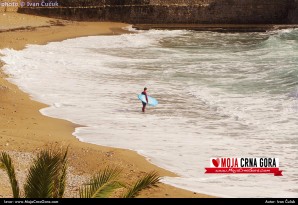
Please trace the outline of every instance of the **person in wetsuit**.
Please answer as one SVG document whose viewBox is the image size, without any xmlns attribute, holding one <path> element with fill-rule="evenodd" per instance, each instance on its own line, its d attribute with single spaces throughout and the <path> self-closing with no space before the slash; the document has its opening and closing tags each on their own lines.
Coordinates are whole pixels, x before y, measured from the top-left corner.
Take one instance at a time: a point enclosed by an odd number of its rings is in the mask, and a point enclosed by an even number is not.
<svg viewBox="0 0 298 205">
<path fill-rule="evenodd" d="M 142 101 L 143 108 L 142 106 L 142 112 L 145 112 L 146 105 L 148 104 L 148 100 L 147 92 L 147 88 L 145 87 L 143 92 L 140 94 L 145 95 L 146 101 L 147 103 L 146 103 Z"/>
</svg>

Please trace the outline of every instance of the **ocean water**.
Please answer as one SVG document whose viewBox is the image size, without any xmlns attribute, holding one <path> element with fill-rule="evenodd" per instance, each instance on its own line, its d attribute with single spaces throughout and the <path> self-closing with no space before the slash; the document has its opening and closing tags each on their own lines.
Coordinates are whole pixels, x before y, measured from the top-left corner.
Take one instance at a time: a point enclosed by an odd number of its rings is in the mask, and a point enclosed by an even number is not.
<svg viewBox="0 0 298 205">
<path fill-rule="evenodd" d="M 66 119 L 87 127 L 77 128 L 74 135 L 82 141 L 101 145 L 131 149 L 147 157 L 150 162 L 174 172 L 181 176 L 176 178 L 164 177 L 163 182 L 197 192 L 226 197 L 298 197 L 298 30 L 286 30 L 264 33 L 221 33 L 182 31 L 160 31 L 153 30 L 117 36 L 103 36 L 85 37 L 50 43 L 46 45 L 30 45 L 21 52 L 7 49 L 1 50 L 2 59 L 7 65 L 3 68 L 11 76 L 10 80 L 37 100 L 51 106 L 40 111 L 45 115 Z M 210 157 L 279 157 L 284 176 L 279 178 L 272 175 L 206 175 L 204 168 L 209 166 Z M 159 104 L 156 108 L 148 107 L 146 114 L 141 113 L 141 103 L 136 97 L 146 85 L 148 93 L 159 100 Z"/>
</svg>

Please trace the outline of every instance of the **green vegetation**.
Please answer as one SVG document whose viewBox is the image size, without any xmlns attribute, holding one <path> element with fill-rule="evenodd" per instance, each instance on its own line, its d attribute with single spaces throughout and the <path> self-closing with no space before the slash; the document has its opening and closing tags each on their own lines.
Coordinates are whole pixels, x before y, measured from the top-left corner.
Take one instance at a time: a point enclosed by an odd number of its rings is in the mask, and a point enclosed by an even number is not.
<svg viewBox="0 0 298 205">
<path fill-rule="evenodd" d="M 18 181 L 17 180 L 14 166 L 10 155 L 5 152 L 0 153 L 0 168 L 6 171 L 9 178 L 13 194 L 13 198 L 62 198 L 66 189 L 67 169 L 67 157 L 68 149 L 64 151 L 59 151 L 51 149 L 46 149 L 38 153 L 37 157 L 33 162 L 29 170 L 24 186 L 24 194 L 21 194 Z M 132 198 L 136 197 L 145 189 L 155 186 L 159 182 L 160 178 L 156 172 L 151 172 L 142 177 L 131 186 L 127 184 L 120 182 L 119 179 L 122 170 L 118 168 L 113 168 L 107 167 L 96 174 L 85 184 L 79 190 L 79 194 L 80 198 L 106 198 L 122 187 L 122 193 L 121 197 L 126 198 Z"/>
</svg>

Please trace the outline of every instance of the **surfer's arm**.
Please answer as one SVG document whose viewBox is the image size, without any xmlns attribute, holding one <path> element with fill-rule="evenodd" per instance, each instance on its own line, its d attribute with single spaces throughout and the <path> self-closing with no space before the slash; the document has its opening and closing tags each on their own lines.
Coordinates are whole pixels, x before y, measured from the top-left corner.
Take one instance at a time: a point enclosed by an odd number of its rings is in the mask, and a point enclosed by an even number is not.
<svg viewBox="0 0 298 205">
<path fill-rule="evenodd" d="M 148 97 L 146 93 L 145 97 L 146 95 L 146 101 L 148 104 Z"/>
</svg>

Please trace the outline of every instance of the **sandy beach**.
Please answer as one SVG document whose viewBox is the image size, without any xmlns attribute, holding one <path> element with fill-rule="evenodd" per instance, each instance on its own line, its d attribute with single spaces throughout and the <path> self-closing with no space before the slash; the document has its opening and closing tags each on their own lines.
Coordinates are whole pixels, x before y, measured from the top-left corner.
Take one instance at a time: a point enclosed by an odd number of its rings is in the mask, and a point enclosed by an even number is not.
<svg viewBox="0 0 298 205">
<path fill-rule="evenodd" d="M 76 197 L 79 185 L 83 183 L 86 178 L 107 165 L 117 165 L 124 169 L 123 179 L 128 182 L 136 179 L 144 173 L 153 170 L 157 170 L 161 176 L 176 176 L 175 174 L 163 169 L 157 167 L 150 163 L 143 157 L 132 151 L 105 147 L 80 142 L 72 135 L 74 128 L 78 126 L 67 121 L 52 118 L 41 115 L 39 110 L 47 106 L 47 105 L 31 100 L 27 94 L 19 90 L 17 86 L 5 80 L 8 76 L 1 71 L 0 76 L 0 91 L 1 95 L 0 102 L 0 151 L 6 151 L 10 153 L 16 162 L 17 170 L 17 174 L 21 181 L 24 181 L 25 171 L 35 153 L 47 146 L 52 146 L 63 147 L 70 146 L 69 158 L 70 172 L 66 197 Z M 13 13 L 0 13 L 0 49 L 9 48 L 17 50 L 25 48 L 27 44 L 44 44 L 55 41 L 84 36 L 101 35 L 114 35 L 128 32 L 121 29 L 128 25 L 120 23 L 105 22 L 101 23 L 97 22 L 73 22 L 41 17 L 19 14 Z M 141 197 L 181 197 L 185 198 L 200 197 L 210 197 L 205 195 L 187 191 L 163 184 L 160 184 L 157 188 L 151 189 L 141 195 Z M 8 180 L 4 172 L 0 171 L 0 197 L 11 197 L 11 192 Z"/>
</svg>

